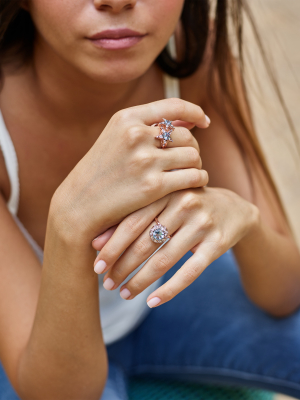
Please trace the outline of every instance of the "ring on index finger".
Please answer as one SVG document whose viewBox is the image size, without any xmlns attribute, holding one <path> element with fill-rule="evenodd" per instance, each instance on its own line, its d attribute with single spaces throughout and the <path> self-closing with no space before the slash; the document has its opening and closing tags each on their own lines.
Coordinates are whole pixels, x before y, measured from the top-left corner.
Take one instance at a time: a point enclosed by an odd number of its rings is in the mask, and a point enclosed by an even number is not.
<svg viewBox="0 0 300 400">
<path fill-rule="evenodd" d="M 162 140 L 161 141 L 161 148 L 163 148 L 167 147 L 168 141 L 173 141 L 171 138 L 171 134 L 174 130 L 175 128 L 172 123 L 172 122 L 168 120 L 163 118 L 163 122 L 157 123 L 152 126 L 158 126 L 160 129 L 160 135 L 159 135 L 154 138 Z"/>
</svg>

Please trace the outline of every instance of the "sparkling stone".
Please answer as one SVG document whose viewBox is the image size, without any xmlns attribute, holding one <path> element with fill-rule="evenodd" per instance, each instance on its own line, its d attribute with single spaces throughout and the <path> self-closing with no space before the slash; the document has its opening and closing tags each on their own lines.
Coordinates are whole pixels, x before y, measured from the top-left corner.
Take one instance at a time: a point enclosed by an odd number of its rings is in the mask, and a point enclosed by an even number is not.
<svg viewBox="0 0 300 400">
<path fill-rule="evenodd" d="M 157 241 L 161 241 L 166 237 L 166 233 L 164 231 L 161 227 L 156 228 L 153 232 L 153 238 Z"/>
<path fill-rule="evenodd" d="M 169 132 L 163 131 L 163 139 L 165 140 L 169 140 L 170 136 L 170 133 L 172 132 Z"/>
<path fill-rule="evenodd" d="M 166 126 L 168 128 L 172 126 L 172 122 L 169 120 L 163 119 Z"/>
</svg>

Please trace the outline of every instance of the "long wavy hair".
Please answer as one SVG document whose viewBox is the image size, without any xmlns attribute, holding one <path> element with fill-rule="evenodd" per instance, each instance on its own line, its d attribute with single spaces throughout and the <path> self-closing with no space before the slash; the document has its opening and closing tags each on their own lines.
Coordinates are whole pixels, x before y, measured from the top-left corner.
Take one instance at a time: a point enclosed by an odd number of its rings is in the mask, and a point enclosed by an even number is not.
<svg viewBox="0 0 300 400">
<path fill-rule="evenodd" d="M 214 15 L 212 48 L 211 52 L 208 84 L 208 93 L 215 106 L 224 117 L 224 121 L 229 125 L 239 147 L 245 158 L 250 178 L 252 179 L 252 171 L 256 168 L 258 172 L 263 170 L 276 195 L 285 215 L 278 192 L 273 180 L 257 137 L 252 120 L 244 79 L 243 40 L 243 15 L 247 16 L 251 24 L 265 64 L 292 131 L 295 136 L 294 127 L 285 103 L 266 57 L 250 10 L 246 0 L 214 0 L 214 10 L 210 10 L 213 3 L 209 0 L 185 0 L 181 16 L 182 38 L 184 44 L 182 56 L 178 59 L 173 59 L 166 47 L 159 55 L 156 61 L 162 70 L 173 77 L 184 78 L 191 76 L 198 68 L 203 61 L 208 41 L 211 36 L 211 26 L 210 19 L 213 11 Z M 13 64 L 18 67 L 23 65 L 31 59 L 35 35 L 35 28 L 29 13 L 20 6 L 22 0 L 0 0 L 0 72 L 4 65 Z M 229 39 L 229 32 L 231 28 L 237 47 L 237 56 L 233 58 L 232 43 Z M 229 110 L 235 117 L 234 124 L 226 118 L 226 114 Z M 239 72 L 237 81 L 236 76 L 237 67 Z"/>
</svg>

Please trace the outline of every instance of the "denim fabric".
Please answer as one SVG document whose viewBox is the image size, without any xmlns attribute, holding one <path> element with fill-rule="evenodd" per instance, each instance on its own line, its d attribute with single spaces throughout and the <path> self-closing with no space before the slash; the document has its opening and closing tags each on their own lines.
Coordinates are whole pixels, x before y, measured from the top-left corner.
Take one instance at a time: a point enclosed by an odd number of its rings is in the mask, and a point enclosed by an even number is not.
<svg viewBox="0 0 300 400">
<path fill-rule="evenodd" d="M 300 311 L 287 318 L 277 319 L 266 314 L 250 302 L 246 296 L 241 285 L 237 264 L 231 249 L 209 266 L 195 282 L 168 303 L 153 309 L 147 318 L 136 330 L 120 341 L 108 346 L 109 359 L 123 368 L 127 375 L 173 378 L 185 381 L 254 387 L 283 393 L 300 399 Z M 165 280 L 169 279 L 192 254 L 190 252 L 165 275 Z"/>
<path fill-rule="evenodd" d="M 254 387 L 283 393 L 300 399 L 300 311 L 287 318 L 279 319 L 271 317 L 259 309 L 247 299 L 241 285 L 237 266 L 232 251 L 228 251 L 208 267 L 196 281 L 171 301 L 152 310 L 142 324 L 123 339 L 107 347 L 110 364 L 109 377 L 101 400 L 127 400 L 126 383 L 128 377 L 136 376 L 161 377 L 193 382 Z M 4 374 L 0 371 L 0 400 L 18 400 Z M 192 254 L 190 252 L 165 275 L 165 280 L 169 279 Z"/>
<path fill-rule="evenodd" d="M 116 365 L 110 362 L 109 365 L 109 372 L 108 377 L 104 391 L 102 395 L 101 400 L 128 400 L 127 390 L 128 386 L 127 378 L 125 374 L 123 369 Z"/>
</svg>

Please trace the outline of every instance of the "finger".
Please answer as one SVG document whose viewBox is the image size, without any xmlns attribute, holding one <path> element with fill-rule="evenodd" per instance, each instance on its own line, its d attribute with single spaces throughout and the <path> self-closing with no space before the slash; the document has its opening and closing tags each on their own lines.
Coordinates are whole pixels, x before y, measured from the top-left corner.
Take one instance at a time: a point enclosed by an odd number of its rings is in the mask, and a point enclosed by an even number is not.
<svg viewBox="0 0 300 400">
<path fill-rule="evenodd" d="M 188 168 L 186 169 L 178 169 L 178 170 L 162 172 L 163 176 L 162 181 L 162 186 L 165 191 L 165 195 L 175 191 L 181 190 L 189 188 L 193 188 L 202 187 L 208 184 L 208 180 L 209 180 L 207 171 L 201 169 L 201 170 L 194 168 Z"/>
<path fill-rule="evenodd" d="M 177 231 L 175 234 L 164 247 L 157 252 L 144 266 L 141 270 L 136 273 L 133 277 L 120 288 L 120 295 L 124 298 L 124 294 L 128 300 L 132 299 L 161 277 L 171 268 L 193 247 L 200 241 L 200 234 L 197 235 L 196 232 L 191 232 L 191 227 L 185 226 Z"/>
<path fill-rule="evenodd" d="M 174 120 L 176 121 L 172 121 L 173 126 L 176 127 L 184 127 L 190 130 L 194 128 L 195 126 L 195 124 L 189 122 L 178 120 Z"/>
<path fill-rule="evenodd" d="M 210 122 L 203 111 L 199 106 L 181 99 L 175 98 L 169 98 L 171 99 L 166 99 L 131 108 L 134 112 L 140 119 L 143 122 L 147 125 L 151 125 L 158 122 L 161 122 L 163 118 L 173 121 L 176 120 L 180 120 L 188 122 L 196 125 L 201 128 L 207 128 Z"/>
<path fill-rule="evenodd" d="M 169 171 L 175 169 L 193 168 L 202 169 L 202 162 L 199 154 L 197 150 L 193 147 L 183 147 L 181 148 L 170 148 L 163 152 L 159 158 L 163 171 Z"/>
<path fill-rule="evenodd" d="M 183 265 L 168 281 L 148 296 L 147 301 L 148 306 L 152 308 L 167 302 L 173 298 L 197 279 L 201 274 L 210 264 L 224 253 L 224 251 L 218 251 L 215 246 L 210 243 L 203 242 L 195 254 L 186 261 Z"/>
<path fill-rule="evenodd" d="M 168 141 L 168 147 L 166 148 L 177 147 L 193 147 L 199 151 L 197 152 L 200 152 L 199 145 L 197 141 L 191 132 L 187 128 L 183 127 L 176 127 L 172 133 L 171 135 L 172 141 Z M 161 143 L 160 139 L 155 138 L 160 134 L 160 128 L 156 127 L 149 127 L 153 132 L 153 136 L 155 140 L 154 142 L 157 148 L 161 148 Z"/>
<path fill-rule="evenodd" d="M 118 225 L 115 225 L 97 237 L 92 241 L 92 246 L 95 250 L 100 251 L 103 247 L 108 241 L 112 236 L 116 229 L 117 229 Z"/>
<path fill-rule="evenodd" d="M 161 245 L 152 241 L 149 235 L 150 229 L 157 223 L 152 222 L 132 244 L 108 272 L 104 278 L 104 287 L 110 289 L 115 289 L 134 271 L 157 250 Z M 171 216 L 169 209 L 165 209 L 158 217 L 160 224 L 166 226 L 170 235 L 171 235 L 178 230 L 183 222 L 182 218 L 174 218 L 173 211 Z M 105 284 L 106 280 L 108 280 L 108 284 Z M 167 221 L 167 225 L 165 225 L 165 221 Z"/>
<path fill-rule="evenodd" d="M 143 208 L 136 211 L 125 218 L 117 227 L 114 233 L 103 247 L 97 256 L 94 263 L 94 271 L 99 274 L 107 271 L 114 265 L 121 255 L 142 233 L 154 219 L 166 206 L 169 200 L 169 196 L 165 196 L 165 197 Z"/>
</svg>

